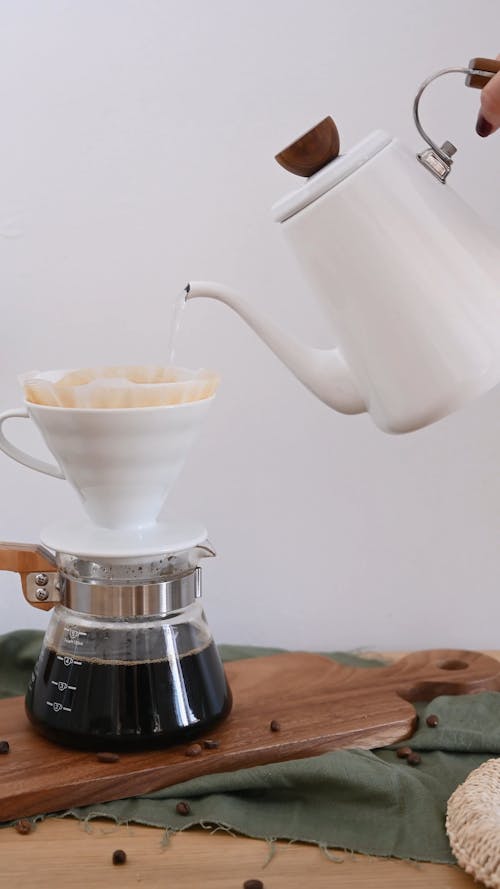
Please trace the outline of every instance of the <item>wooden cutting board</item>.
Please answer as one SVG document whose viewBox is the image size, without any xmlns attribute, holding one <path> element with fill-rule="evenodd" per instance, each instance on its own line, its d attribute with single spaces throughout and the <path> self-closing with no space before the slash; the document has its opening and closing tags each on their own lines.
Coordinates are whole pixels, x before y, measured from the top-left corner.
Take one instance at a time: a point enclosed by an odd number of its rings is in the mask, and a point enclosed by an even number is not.
<svg viewBox="0 0 500 889">
<path fill-rule="evenodd" d="M 228 719 L 209 734 L 221 743 L 217 750 L 204 749 L 198 757 L 186 756 L 187 744 L 150 752 L 121 754 L 118 763 L 101 763 L 94 753 L 69 750 L 39 737 L 26 720 L 23 697 L 0 701 L 0 738 L 10 741 L 10 753 L 0 756 L 0 822 L 145 793 L 202 775 L 316 755 L 338 748 L 355 747 L 367 749 L 382 746 L 410 737 L 417 722 L 412 700 L 429 700 L 440 694 L 472 693 L 484 690 L 500 690 L 500 663 L 489 656 L 467 651 L 434 650 L 412 653 L 388 667 L 374 668 L 346 667 L 319 655 L 300 653 L 288 653 L 227 664 L 227 675 L 233 691 L 234 707 Z M 270 720 L 277 720 L 281 727 L 279 732 L 270 731 Z"/>
</svg>

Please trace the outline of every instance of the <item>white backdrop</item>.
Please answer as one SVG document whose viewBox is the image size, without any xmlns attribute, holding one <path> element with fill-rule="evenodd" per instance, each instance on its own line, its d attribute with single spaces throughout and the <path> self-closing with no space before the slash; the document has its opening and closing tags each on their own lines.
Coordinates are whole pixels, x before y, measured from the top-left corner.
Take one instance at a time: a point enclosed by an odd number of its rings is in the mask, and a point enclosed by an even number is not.
<svg viewBox="0 0 500 889">
<path fill-rule="evenodd" d="M 16 374 L 31 368 L 165 360 L 171 301 L 188 278 L 214 278 L 236 287 L 292 331 L 319 346 L 334 344 L 312 293 L 308 293 L 268 208 L 297 182 L 272 160 L 275 153 L 328 113 L 336 118 L 345 148 L 379 126 L 419 148 L 411 116 L 412 101 L 420 81 L 440 67 L 465 64 L 474 55 L 494 56 L 500 49 L 500 7 L 497 1 L 415 0 L 267 0 L 266 4 L 239 0 L 90 0 L 0 1 L 0 270 L 2 294 L 0 404 L 5 409 L 21 402 Z M 213 411 L 170 501 L 170 512 L 204 520 L 219 556 L 205 564 L 205 609 L 217 640 L 316 649 L 452 646 L 499 647 L 500 637 L 500 389 L 431 428 L 405 437 L 388 437 L 366 418 L 335 415 L 299 385 L 233 313 L 219 304 L 198 300 L 187 306 L 177 356 L 182 364 L 217 368 L 224 379 Z M 422 113 L 432 134 L 460 145 L 451 184 L 494 224 L 500 207 L 500 135 L 483 142 L 473 133 L 479 97 L 452 76 L 437 83 L 425 99 Z M 0 539 L 34 541 L 43 523 L 76 510 L 76 499 L 62 482 L 37 475 L 0 455 Z M 0 574 L 0 631 L 46 624 L 47 617 L 25 605 L 16 576 Z M 9 430 L 18 442 L 43 454 L 35 434 L 13 421 Z"/>
</svg>

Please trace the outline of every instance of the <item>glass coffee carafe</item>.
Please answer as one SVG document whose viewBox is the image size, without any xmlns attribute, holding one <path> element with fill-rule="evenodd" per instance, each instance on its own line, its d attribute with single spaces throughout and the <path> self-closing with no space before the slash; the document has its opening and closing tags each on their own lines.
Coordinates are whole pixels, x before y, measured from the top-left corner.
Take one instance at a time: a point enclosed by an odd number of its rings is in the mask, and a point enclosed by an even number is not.
<svg viewBox="0 0 500 889">
<path fill-rule="evenodd" d="M 207 542 L 184 551 L 149 558 L 93 559 L 56 553 L 57 570 L 27 574 L 25 593 L 28 599 L 56 603 L 26 695 L 26 711 L 35 728 L 47 738 L 70 746 L 103 750 L 161 746 L 188 740 L 200 735 L 229 713 L 232 701 L 224 670 L 201 605 L 201 572 L 197 560 L 214 553 Z"/>
</svg>

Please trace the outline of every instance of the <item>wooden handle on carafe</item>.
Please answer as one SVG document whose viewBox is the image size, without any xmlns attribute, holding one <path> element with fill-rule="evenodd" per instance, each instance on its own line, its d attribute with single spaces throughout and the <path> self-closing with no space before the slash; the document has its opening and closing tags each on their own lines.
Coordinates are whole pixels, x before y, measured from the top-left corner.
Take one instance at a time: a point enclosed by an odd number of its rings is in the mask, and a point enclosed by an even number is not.
<svg viewBox="0 0 500 889">
<path fill-rule="evenodd" d="M 28 574 L 35 572 L 54 572 L 56 567 L 54 558 L 39 545 L 8 542 L 0 542 L 0 570 L 15 572 L 20 575 L 23 593 L 25 598 L 31 606 L 44 610 L 49 610 L 54 606 L 53 602 L 35 602 L 27 600 L 26 587 L 26 578 Z"/>
<path fill-rule="evenodd" d="M 481 57 L 470 59 L 469 68 L 479 72 L 490 72 L 491 76 L 487 76 L 477 73 L 467 75 L 465 83 L 468 87 L 479 89 L 483 89 L 495 74 L 500 71 L 500 59 L 495 60 Z"/>
</svg>

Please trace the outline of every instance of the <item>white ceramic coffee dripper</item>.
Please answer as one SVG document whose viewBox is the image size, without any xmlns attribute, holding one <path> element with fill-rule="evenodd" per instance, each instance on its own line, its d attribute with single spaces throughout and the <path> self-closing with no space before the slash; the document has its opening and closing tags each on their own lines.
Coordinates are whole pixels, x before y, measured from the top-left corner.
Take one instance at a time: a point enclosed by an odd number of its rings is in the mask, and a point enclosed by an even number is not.
<svg viewBox="0 0 500 889">
<path fill-rule="evenodd" d="M 126 530 L 153 529 L 170 490 L 176 480 L 213 400 L 214 396 L 185 403 L 152 407 L 99 409 L 54 407 L 25 402 L 24 407 L 6 411 L 0 415 L 0 449 L 13 459 L 36 471 L 67 480 L 76 491 L 87 515 L 94 525 L 117 532 L 117 539 Z M 13 444 L 4 434 L 3 425 L 11 418 L 31 419 L 35 424 L 58 465 L 54 465 L 38 459 Z"/>
</svg>

